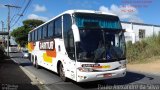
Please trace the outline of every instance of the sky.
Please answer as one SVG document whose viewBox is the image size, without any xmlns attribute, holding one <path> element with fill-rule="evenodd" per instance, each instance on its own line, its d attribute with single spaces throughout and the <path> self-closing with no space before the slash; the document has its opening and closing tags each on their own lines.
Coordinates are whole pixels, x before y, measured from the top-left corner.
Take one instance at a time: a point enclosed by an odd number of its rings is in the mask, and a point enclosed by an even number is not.
<svg viewBox="0 0 160 90">
<path fill-rule="evenodd" d="M 5 25 L 6 28 L 7 24 L 7 14 L 8 10 L 4 5 L 8 4 L 13 5 L 19 6 L 22 8 L 11 8 L 11 30 L 18 27 L 22 25 L 22 21 L 28 19 L 39 19 L 45 21 L 46 21 L 67 10 L 68 10 L 75 9 L 73 10 L 80 9 L 95 10 L 99 11 L 98 10 L 106 12 L 113 13 L 119 16 L 120 20 L 123 21 L 135 22 L 142 23 L 158 25 L 160 25 L 160 0 L 31 0 L 31 3 L 30 3 L 28 8 L 25 11 L 22 17 L 16 22 L 17 19 L 27 4 L 27 2 L 30 0 L 0 0 L 0 22 L 3 21 Z M 1 29 L 1 25 L 0 23 L 0 27 Z"/>
</svg>

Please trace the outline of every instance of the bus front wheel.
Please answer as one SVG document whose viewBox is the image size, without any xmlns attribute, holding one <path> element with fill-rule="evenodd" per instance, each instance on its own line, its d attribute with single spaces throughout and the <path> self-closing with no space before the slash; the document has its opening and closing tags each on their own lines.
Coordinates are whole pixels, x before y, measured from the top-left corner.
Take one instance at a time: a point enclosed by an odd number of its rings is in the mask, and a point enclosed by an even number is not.
<svg viewBox="0 0 160 90">
<path fill-rule="evenodd" d="M 60 63 L 59 68 L 59 74 L 61 79 L 65 82 L 67 81 L 67 78 L 65 76 L 64 68 L 62 64 L 63 63 Z"/>
</svg>

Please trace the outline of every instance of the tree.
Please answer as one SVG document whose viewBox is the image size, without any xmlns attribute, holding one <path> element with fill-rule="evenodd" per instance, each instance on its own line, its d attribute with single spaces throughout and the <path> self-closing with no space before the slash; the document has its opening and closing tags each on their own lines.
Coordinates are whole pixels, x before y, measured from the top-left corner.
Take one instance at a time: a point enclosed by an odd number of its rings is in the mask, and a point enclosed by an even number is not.
<svg viewBox="0 0 160 90">
<path fill-rule="evenodd" d="M 28 32 L 38 26 L 44 23 L 44 22 L 40 20 L 30 19 L 28 20 L 23 21 L 23 26 L 21 26 L 15 29 L 11 32 L 11 36 L 13 36 L 14 37 L 16 42 L 22 47 L 23 47 L 27 44 L 28 40 Z"/>
<path fill-rule="evenodd" d="M 32 29 L 38 26 L 43 23 L 45 23 L 43 21 L 34 19 L 30 20 L 31 19 L 23 21 L 23 24 L 25 28 L 32 28 Z"/>
</svg>

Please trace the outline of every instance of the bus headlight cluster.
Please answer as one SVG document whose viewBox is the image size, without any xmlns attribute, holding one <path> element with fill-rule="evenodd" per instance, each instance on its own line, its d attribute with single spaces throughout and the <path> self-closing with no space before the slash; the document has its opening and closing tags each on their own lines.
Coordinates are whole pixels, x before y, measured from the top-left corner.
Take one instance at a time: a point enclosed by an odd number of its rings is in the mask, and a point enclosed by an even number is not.
<svg viewBox="0 0 160 90">
<path fill-rule="evenodd" d="M 126 64 L 122 64 L 121 67 L 122 68 L 126 68 Z"/>
<path fill-rule="evenodd" d="M 81 67 L 77 68 L 79 71 L 84 72 L 92 72 L 94 70 L 92 68 L 88 68 Z"/>
</svg>

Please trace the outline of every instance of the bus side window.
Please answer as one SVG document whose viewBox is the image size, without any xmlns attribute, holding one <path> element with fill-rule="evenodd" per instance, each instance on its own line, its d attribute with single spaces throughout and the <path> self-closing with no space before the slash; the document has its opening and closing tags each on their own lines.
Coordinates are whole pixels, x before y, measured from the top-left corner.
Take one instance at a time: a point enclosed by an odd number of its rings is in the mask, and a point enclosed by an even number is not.
<svg viewBox="0 0 160 90">
<path fill-rule="evenodd" d="M 42 38 L 42 28 L 38 28 L 38 40 L 41 40 Z"/>
<path fill-rule="evenodd" d="M 46 39 L 47 37 L 47 25 L 45 25 L 44 27 L 43 25 L 43 30 L 42 39 Z"/>
<path fill-rule="evenodd" d="M 32 41 L 32 33 L 31 31 L 29 35 L 30 39 L 29 41 Z"/>
<path fill-rule="evenodd" d="M 54 36 L 54 30 L 55 32 L 54 27 L 54 22 L 53 21 L 49 23 L 48 26 L 48 37 L 51 38 Z"/>
<path fill-rule="evenodd" d="M 28 37 L 28 42 L 30 42 L 31 41 L 30 34 L 29 32 Z"/>
<path fill-rule="evenodd" d="M 37 36 L 37 30 L 35 30 L 35 40 L 39 40 L 37 38 L 38 34 Z"/>
<path fill-rule="evenodd" d="M 60 17 L 56 19 L 54 25 L 55 23 L 55 37 L 58 38 L 62 38 L 62 17 Z"/>
<path fill-rule="evenodd" d="M 65 14 L 63 17 L 63 28 L 64 34 L 63 32 L 64 36 L 63 34 L 64 38 L 64 42 L 66 50 L 70 59 L 75 60 L 75 51 L 74 42 L 73 33 L 71 29 L 72 21 L 71 20 L 71 16 L 69 14 Z"/>
<path fill-rule="evenodd" d="M 32 41 L 36 40 L 34 38 L 35 34 L 34 36 L 34 30 L 32 33 Z"/>
</svg>

